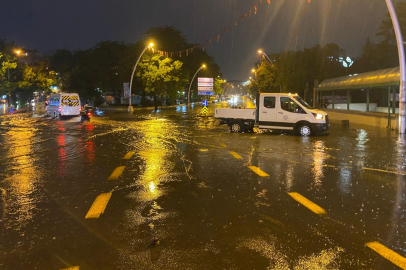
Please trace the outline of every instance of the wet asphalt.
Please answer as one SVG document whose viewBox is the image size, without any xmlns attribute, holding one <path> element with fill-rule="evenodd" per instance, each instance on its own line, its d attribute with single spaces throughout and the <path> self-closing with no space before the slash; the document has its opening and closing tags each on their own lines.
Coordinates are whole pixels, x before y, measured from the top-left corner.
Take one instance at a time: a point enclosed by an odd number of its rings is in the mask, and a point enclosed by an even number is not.
<svg viewBox="0 0 406 270">
<path fill-rule="evenodd" d="M 79 118 L 61 119 L 45 118 L 41 112 L 0 116 L 0 269 L 277 269 L 402 269 L 366 244 L 377 242 L 402 256 L 397 262 L 402 268 L 402 258 L 406 255 L 405 178 L 406 138 L 393 131 L 360 125 L 343 126 L 333 121 L 328 134 L 306 137 L 268 132 L 231 134 L 225 126 L 219 126 L 212 116 L 215 107 L 227 107 L 226 103 L 209 104 L 209 116 L 199 115 L 201 105 L 172 107 L 157 111 L 137 110 L 132 114 L 125 112 L 101 112 L 88 122 L 81 122 Z M 307 199 L 308 203 L 297 202 L 298 196 Z M 325 212 L 315 214 L 316 205 Z M 101 197 L 107 200 L 99 204 Z"/>
</svg>

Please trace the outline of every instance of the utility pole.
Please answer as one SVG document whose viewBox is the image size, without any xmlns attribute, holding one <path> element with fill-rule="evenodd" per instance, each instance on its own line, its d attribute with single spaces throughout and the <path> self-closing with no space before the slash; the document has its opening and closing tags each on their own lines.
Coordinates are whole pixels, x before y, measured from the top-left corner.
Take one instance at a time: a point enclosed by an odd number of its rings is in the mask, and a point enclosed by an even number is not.
<svg viewBox="0 0 406 270">
<path fill-rule="evenodd" d="M 399 99 L 399 116 L 398 120 L 399 128 L 399 133 L 401 134 L 405 133 L 406 123 L 406 82 L 405 65 L 405 61 L 404 44 L 402 35 L 395 9 L 393 5 L 392 0 L 385 0 L 390 14 L 395 33 L 396 37 L 399 58 L 400 70 L 400 76 Z"/>
</svg>

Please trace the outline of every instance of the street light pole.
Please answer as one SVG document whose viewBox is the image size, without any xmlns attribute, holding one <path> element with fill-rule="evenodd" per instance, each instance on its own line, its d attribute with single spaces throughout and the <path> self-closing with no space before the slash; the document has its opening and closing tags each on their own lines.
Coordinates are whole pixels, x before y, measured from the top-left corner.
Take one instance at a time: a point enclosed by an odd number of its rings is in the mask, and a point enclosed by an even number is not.
<svg viewBox="0 0 406 270">
<path fill-rule="evenodd" d="M 189 86 L 188 93 L 187 103 L 189 104 L 190 100 L 190 96 L 191 86 L 195 77 L 197 74 L 201 69 L 207 67 L 204 65 L 202 65 L 196 72 L 193 77 L 191 81 Z"/>
<path fill-rule="evenodd" d="M 406 85 L 405 62 L 405 56 L 403 40 L 398 20 L 395 9 L 391 0 L 385 0 L 390 14 L 396 37 L 398 50 L 400 69 L 400 75 L 399 98 L 399 117 L 398 121 L 399 125 L 399 133 L 401 134 L 405 133 L 406 123 Z"/>
<path fill-rule="evenodd" d="M 129 100 L 128 112 L 133 112 L 132 100 L 131 95 L 132 83 L 134 74 L 137 66 L 142 56 L 147 49 L 153 46 L 153 43 L 150 43 L 149 45 L 145 47 L 145 48 L 140 55 L 136 63 L 132 72 L 131 79 L 130 78 Z"/>
<path fill-rule="evenodd" d="M 262 54 L 264 57 L 265 55 L 265 57 L 268 61 L 269 63 L 273 63 L 272 62 L 268 56 L 261 50 L 258 50 L 258 53 Z"/>
</svg>

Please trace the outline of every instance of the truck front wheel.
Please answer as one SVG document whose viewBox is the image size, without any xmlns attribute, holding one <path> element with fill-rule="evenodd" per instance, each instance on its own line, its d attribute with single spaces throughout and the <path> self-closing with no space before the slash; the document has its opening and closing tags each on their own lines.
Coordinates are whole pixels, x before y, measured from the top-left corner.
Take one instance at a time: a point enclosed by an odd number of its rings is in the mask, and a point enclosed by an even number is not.
<svg viewBox="0 0 406 270">
<path fill-rule="evenodd" d="M 230 131 L 234 133 L 239 133 L 243 132 L 243 128 L 244 128 L 243 124 L 241 122 L 235 121 L 230 124 Z"/>
<path fill-rule="evenodd" d="M 311 128 L 309 124 L 305 123 L 306 124 L 303 124 L 299 126 L 299 130 L 298 130 L 300 135 L 303 136 L 309 136 L 313 133 L 312 132 Z"/>
</svg>

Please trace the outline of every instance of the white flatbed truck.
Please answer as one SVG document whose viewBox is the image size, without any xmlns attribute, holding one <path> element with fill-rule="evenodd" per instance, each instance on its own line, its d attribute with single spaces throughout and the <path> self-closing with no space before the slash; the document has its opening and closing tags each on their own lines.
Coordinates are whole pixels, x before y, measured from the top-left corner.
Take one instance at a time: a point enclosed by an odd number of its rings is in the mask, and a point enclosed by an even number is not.
<svg viewBox="0 0 406 270">
<path fill-rule="evenodd" d="M 325 112 L 311 107 L 296 94 L 278 93 L 258 93 L 256 101 L 256 109 L 229 109 L 215 108 L 215 118 L 219 119 L 219 124 L 227 124 L 230 128 L 231 132 L 242 132 L 246 130 L 254 130 L 254 127 L 261 129 L 278 130 L 291 130 L 303 136 L 309 136 L 313 134 L 321 133 L 326 131 L 330 128 L 329 115 Z"/>
</svg>

